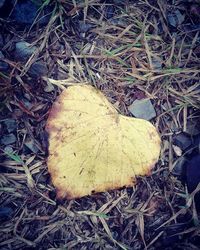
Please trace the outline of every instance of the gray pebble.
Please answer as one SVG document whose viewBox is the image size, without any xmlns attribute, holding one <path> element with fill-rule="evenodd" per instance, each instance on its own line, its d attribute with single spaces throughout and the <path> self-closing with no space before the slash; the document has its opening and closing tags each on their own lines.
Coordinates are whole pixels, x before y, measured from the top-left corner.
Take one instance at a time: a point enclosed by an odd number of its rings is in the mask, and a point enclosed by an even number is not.
<svg viewBox="0 0 200 250">
<path fill-rule="evenodd" d="M 139 100 L 135 100 L 128 108 L 129 110 L 135 117 L 147 120 L 151 120 L 152 118 L 156 117 L 156 113 L 152 104 L 150 100 L 146 98 L 146 99 Z"/>
<path fill-rule="evenodd" d="M 94 25 L 85 23 L 83 21 L 79 21 L 78 28 L 79 32 L 82 33 L 86 33 L 87 32 L 94 27 Z"/>
<path fill-rule="evenodd" d="M 8 145 L 16 142 L 16 138 L 14 134 L 7 134 L 9 135 L 4 135 L 1 139 L 1 143 L 4 145 Z"/>
<path fill-rule="evenodd" d="M 17 125 L 16 120 L 12 119 L 6 119 L 4 122 L 4 123 L 6 126 L 7 130 L 9 133 L 15 131 L 17 129 Z"/>
<path fill-rule="evenodd" d="M 21 100 L 22 100 L 25 107 L 30 110 L 32 107 L 32 103 L 25 98 L 21 98 Z"/>
<path fill-rule="evenodd" d="M 30 68 L 28 72 L 32 77 L 36 77 L 37 79 L 37 77 L 46 76 L 48 72 L 48 70 L 44 62 L 43 61 L 39 61 L 34 63 L 33 63 Z"/>
<path fill-rule="evenodd" d="M 25 61 L 26 60 L 36 51 L 37 47 L 35 46 L 30 46 L 32 45 L 24 41 L 19 41 L 21 42 L 17 42 L 15 46 L 15 57 L 19 60 Z"/>
<path fill-rule="evenodd" d="M 0 207 L 0 218 L 6 218 L 10 217 L 13 213 L 14 212 L 12 208 L 8 207 Z"/>
<path fill-rule="evenodd" d="M 4 149 L 5 152 L 9 154 L 13 153 L 13 148 L 10 146 L 6 146 Z"/>
<path fill-rule="evenodd" d="M 15 0 L 14 3 L 14 7 L 10 16 L 11 19 L 20 24 L 23 24 L 32 25 L 39 13 L 41 9 L 40 9 L 42 6 L 43 0 L 23 0 L 17 1 Z M 43 25 L 48 23 L 50 19 L 51 15 L 52 8 L 48 6 L 51 4 L 47 4 L 49 5 L 45 7 L 44 6 L 42 15 L 40 15 L 38 22 L 39 24 L 43 24 Z M 8 1 L 10 0 L 6 0 Z"/>
<path fill-rule="evenodd" d="M 185 150 L 190 146 L 191 146 L 192 142 L 191 138 L 183 133 L 181 133 L 177 135 L 173 138 L 173 143 L 179 147 L 184 151 Z"/>
<path fill-rule="evenodd" d="M 182 156 L 180 157 L 179 157 L 175 164 L 173 169 L 172 170 L 172 174 L 176 176 L 182 178 L 185 174 L 186 169 L 185 171 L 185 169 L 186 157 Z"/>
<path fill-rule="evenodd" d="M 171 26 L 176 27 L 183 23 L 184 19 L 185 21 L 185 16 L 182 14 L 181 13 L 179 10 L 175 10 L 174 12 L 170 12 L 167 16 L 168 21 Z"/>
<path fill-rule="evenodd" d="M 37 153 L 38 152 L 38 148 L 37 148 L 33 139 L 29 138 L 27 138 L 25 142 L 25 146 L 30 149 L 33 153 Z"/>
</svg>

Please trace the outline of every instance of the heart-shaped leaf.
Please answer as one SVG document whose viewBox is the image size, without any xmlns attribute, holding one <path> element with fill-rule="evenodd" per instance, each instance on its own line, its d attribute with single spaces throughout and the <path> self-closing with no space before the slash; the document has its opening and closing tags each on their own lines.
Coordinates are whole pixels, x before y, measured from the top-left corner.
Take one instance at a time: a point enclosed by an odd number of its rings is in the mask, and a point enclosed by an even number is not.
<svg viewBox="0 0 200 250">
<path fill-rule="evenodd" d="M 158 160 L 160 149 L 160 138 L 154 126 L 148 121 L 120 115 L 113 106 L 100 91 L 89 85 L 79 85 L 75 86 L 71 86 L 64 90 L 53 105 L 47 122 L 46 129 L 49 135 L 49 154 L 47 162 L 48 168 L 57 191 L 57 198 L 67 198 L 71 199 L 89 195 L 94 192 L 101 192 L 127 186 L 133 186 L 135 181 L 136 176 L 150 174 L 151 169 Z"/>
</svg>

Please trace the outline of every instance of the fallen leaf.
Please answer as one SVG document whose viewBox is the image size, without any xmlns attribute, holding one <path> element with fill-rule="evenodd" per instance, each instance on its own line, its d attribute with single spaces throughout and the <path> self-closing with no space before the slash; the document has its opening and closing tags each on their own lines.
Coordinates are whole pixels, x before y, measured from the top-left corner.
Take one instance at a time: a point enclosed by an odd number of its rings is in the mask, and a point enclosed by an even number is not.
<svg viewBox="0 0 200 250">
<path fill-rule="evenodd" d="M 53 183 L 57 190 L 57 197 L 71 199 L 85 196 L 97 192 L 102 192 L 123 187 L 133 186 L 137 175 L 148 175 L 158 159 L 160 151 L 160 138 L 155 128 L 150 122 L 140 119 L 124 116 L 118 113 L 113 106 L 100 91 L 89 85 L 78 85 L 76 86 L 71 86 L 64 90 L 53 105 L 47 122 L 46 129 L 49 135 L 49 155 L 47 160 L 48 170 L 51 175 Z"/>
</svg>

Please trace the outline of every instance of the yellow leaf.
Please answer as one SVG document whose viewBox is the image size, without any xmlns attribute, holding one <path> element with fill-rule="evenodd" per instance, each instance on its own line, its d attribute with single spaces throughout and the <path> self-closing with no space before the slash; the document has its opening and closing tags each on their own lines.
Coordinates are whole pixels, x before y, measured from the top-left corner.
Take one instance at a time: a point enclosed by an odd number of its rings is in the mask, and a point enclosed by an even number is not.
<svg viewBox="0 0 200 250">
<path fill-rule="evenodd" d="M 89 85 L 80 85 L 76 86 L 71 86 L 64 90 L 53 105 L 47 122 L 46 129 L 49 135 L 49 154 L 47 162 L 48 168 L 57 191 L 57 197 L 71 199 L 81 197 L 92 194 L 94 192 L 100 192 L 134 185 L 136 176 L 150 174 L 152 168 L 158 159 L 160 150 L 160 138 L 154 126 L 148 121 L 120 115 L 113 106 L 100 91 Z"/>
</svg>

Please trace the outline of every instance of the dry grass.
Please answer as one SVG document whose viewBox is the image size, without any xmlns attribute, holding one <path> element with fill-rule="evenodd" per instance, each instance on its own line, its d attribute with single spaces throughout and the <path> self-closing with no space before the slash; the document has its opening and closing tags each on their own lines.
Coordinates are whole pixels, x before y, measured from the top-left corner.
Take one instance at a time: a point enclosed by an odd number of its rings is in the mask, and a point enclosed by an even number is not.
<svg viewBox="0 0 200 250">
<path fill-rule="evenodd" d="M 158 1 L 138 1 L 126 5 L 120 4 L 112 5 L 116 14 L 110 19 L 105 18 L 109 4 L 103 4 L 98 1 L 58 1 L 54 14 L 46 27 L 40 28 L 36 25 L 25 31 L 1 19 L 1 25 L 8 39 L 3 50 L 7 52 L 8 57 L 6 61 L 10 66 L 9 74 L 1 72 L 0 95 L 1 104 L 0 108 L 1 122 L 10 117 L 17 120 L 16 143 L 12 145 L 14 152 L 10 154 L 6 153 L 2 145 L 0 155 L 1 164 L 0 187 L 1 206 L 10 206 L 13 211 L 12 216 L 1 222 L 0 233 L 0 249 L 7 249 L 160 249 L 199 249 L 196 242 L 200 234 L 198 216 L 194 208 L 193 193 L 189 195 L 183 185 L 170 173 L 177 158 L 172 148 L 172 138 L 174 134 L 187 129 L 188 122 L 199 119 L 200 101 L 199 75 L 200 71 L 198 53 L 196 49 L 199 45 L 199 31 L 189 32 L 178 30 L 176 37 L 167 26 L 166 15 L 168 9 L 177 7 Z M 151 177 L 139 178 L 136 187 L 96 195 L 76 200 L 59 202 L 55 198 L 55 190 L 51 183 L 45 162 L 47 146 L 44 133 L 44 128 L 50 107 L 63 86 L 88 82 L 102 90 L 108 98 L 122 114 L 130 115 L 127 108 L 139 95 L 151 98 L 158 116 L 152 121 L 160 132 L 163 144 L 160 159 Z M 24 65 L 13 58 L 12 50 L 15 42 L 23 38 L 39 48 Z M 48 67 L 48 76 L 37 79 L 30 78 L 27 72 L 30 67 L 37 59 L 42 59 Z M 30 137 L 37 149 L 37 154 L 26 149 L 25 143 Z M 79 27 L 83 25 L 90 25 L 86 33 Z M 31 104 L 27 107 L 24 102 L 25 98 Z M 165 32 L 160 33 L 160 22 Z M 59 82 L 53 80 L 64 80 Z"/>
</svg>

